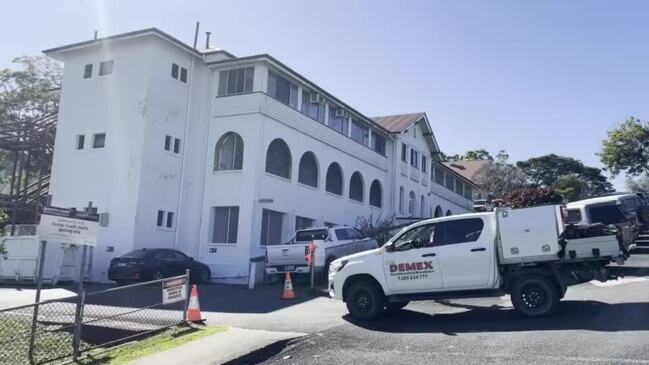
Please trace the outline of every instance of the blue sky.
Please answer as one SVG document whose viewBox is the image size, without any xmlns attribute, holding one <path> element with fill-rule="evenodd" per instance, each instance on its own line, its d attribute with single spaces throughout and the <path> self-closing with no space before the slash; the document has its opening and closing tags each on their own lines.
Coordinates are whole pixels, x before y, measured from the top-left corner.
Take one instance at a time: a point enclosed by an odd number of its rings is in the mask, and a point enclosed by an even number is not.
<svg viewBox="0 0 649 365">
<path fill-rule="evenodd" d="M 515 161 L 552 152 L 574 157 L 589 165 L 600 166 L 596 155 L 608 130 L 629 116 L 649 119 L 649 49 L 646 45 L 649 29 L 646 24 L 649 1 L 456 1 L 270 1 L 41 1 L 15 0 L 3 2 L 3 20 L 0 25 L 0 67 L 10 67 L 12 58 L 22 54 L 33 55 L 43 49 L 89 39 L 96 28 L 101 36 L 155 26 L 191 44 L 195 21 L 200 20 L 202 31 L 212 31 L 212 44 L 240 56 L 261 53 L 271 54 L 368 116 L 423 111 L 427 113 L 443 152 L 451 154 L 482 147 L 494 152 L 504 148 Z M 617 188 L 623 188 L 623 177 L 615 180 Z"/>
</svg>

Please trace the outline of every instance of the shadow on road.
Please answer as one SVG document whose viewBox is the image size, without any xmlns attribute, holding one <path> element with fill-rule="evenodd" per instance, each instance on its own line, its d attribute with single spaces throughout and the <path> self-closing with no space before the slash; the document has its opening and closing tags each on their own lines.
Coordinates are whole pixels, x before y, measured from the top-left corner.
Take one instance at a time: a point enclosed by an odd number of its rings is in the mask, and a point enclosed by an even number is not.
<svg viewBox="0 0 649 365">
<path fill-rule="evenodd" d="M 642 331 L 649 330 L 649 303 L 628 303 L 610 304 L 594 301 L 561 301 L 556 313 L 549 317 L 539 318 L 524 318 L 515 313 L 512 308 L 506 308 L 495 305 L 490 307 L 479 307 L 452 303 L 450 306 L 469 309 L 467 311 L 454 313 L 427 314 L 406 309 L 384 317 L 374 322 L 357 322 L 345 315 L 346 320 L 366 329 L 376 331 L 398 333 L 444 333 L 450 335 L 461 333 L 494 332 L 506 332 L 560 330 L 586 330 L 607 332 L 628 331 Z"/>
</svg>

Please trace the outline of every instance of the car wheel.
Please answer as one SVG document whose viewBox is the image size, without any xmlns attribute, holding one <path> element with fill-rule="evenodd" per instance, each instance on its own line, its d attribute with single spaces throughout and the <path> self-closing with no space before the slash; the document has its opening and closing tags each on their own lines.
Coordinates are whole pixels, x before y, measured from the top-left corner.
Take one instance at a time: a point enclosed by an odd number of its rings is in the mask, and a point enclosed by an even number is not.
<svg viewBox="0 0 649 365">
<path fill-rule="evenodd" d="M 409 303 L 409 301 L 404 301 L 402 302 L 388 302 L 385 307 L 386 312 L 392 313 L 400 310 L 407 306 Z"/>
<path fill-rule="evenodd" d="M 157 270 L 153 273 L 152 278 L 154 280 L 159 280 L 164 278 L 164 275 L 161 270 Z"/>
<path fill-rule="evenodd" d="M 384 306 L 385 298 L 383 291 L 374 283 L 367 280 L 363 280 L 352 284 L 350 287 L 346 296 L 346 305 L 349 312 L 353 318 L 364 321 L 368 321 L 376 319 L 382 314 Z"/>
<path fill-rule="evenodd" d="M 540 276 L 526 276 L 519 279 L 514 283 L 511 295 L 511 300 L 516 311 L 527 317 L 537 317 L 547 315 L 554 311 L 560 299 L 560 294 L 556 285 L 550 279 Z"/>
<path fill-rule="evenodd" d="M 199 275 L 199 281 L 201 284 L 205 284 L 210 282 L 211 278 L 211 272 L 208 270 L 202 270 Z"/>
</svg>

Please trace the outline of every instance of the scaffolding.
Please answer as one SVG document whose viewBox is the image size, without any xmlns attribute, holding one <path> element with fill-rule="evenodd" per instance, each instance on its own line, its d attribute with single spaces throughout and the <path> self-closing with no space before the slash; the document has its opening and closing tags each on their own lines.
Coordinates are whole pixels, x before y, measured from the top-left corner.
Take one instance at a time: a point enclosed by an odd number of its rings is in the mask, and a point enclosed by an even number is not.
<svg viewBox="0 0 649 365">
<path fill-rule="evenodd" d="M 55 112 L 30 121 L 22 122 L 12 122 L 0 124 L 0 151 L 4 160 L 10 163 L 5 168 L 5 176 L 10 182 L 8 191 L 4 189 L 0 193 L 0 206 L 7 216 L 4 228 L 6 234 L 14 235 L 17 225 L 37 224 L 42 207 L 48 204 L 49 182 L 56 129 L 57 113 Z"/>
</svg>

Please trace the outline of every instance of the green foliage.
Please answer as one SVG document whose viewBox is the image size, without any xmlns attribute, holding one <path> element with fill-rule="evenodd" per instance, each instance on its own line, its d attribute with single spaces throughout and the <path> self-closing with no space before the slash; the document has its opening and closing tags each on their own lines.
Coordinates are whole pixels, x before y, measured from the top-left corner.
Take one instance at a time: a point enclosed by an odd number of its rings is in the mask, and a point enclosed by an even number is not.
<svg viewBox="0 0 649 365">
<path fill-rule="evenodd" d="M 486 164 L 475 173 L 473 179 L 480 187 L 482 191 L 496 199 L 500 199 L 505 197 L 517 190 L 524 188 L 528 186 L 527 176 L 523 172 L 523 171 L 507 162 L 508 156 L 502 150 L 498 155 L 498 160 Z"/>
<path fill-rule="evenodd" d="M 556 180 L 553 186 L 559 193 L 564 199 L 566 203 L 578 200 L 580 200 L 584 194 L 586 188 L 586 184 L 584 180 L 575 174 L 568 174 L 560 177 Z"/>
<path fill-rule="evenodd" d="M 528 207 L 551 204 L 561 204 L 563 201 L 563 197 L 555 190 L 549 187 L 534 187 L 519 190 L 512 193 L 505 200 L 505 204 L 513 208 L 521 208 Z"/>
<path fill-rule="evenodd" d="M 384 243 L 390 238 L 390 231 L 394 229 L 395 225 L 395 216 L 393 215 L 383 217 L 379 214 L 375 221 L 372 215 L 366 218 L 361 216 L 357 217 L 355 228 L 364 233 L 368 237 L 376 239 L 380 245 Z"/>
<path fill-rule="evenodd" d="M 608 132 L 608 138 L 603 141 L 602 152 L 599 154 L 601 161 L 612 174 L 616 175 L 624 171 L 627 175 L 637 176 L 643 174 L 649 174 L 649 124 L 633 117 L 631 117 L 614 129 Z"/>
<path fill-rule="evenodd" d="M 493 158 L 490 154 L 489 152 L 482 148 L 479 149 L 467 151 L 464 155 L 459 156 L 459 160 L 463 161 L 482 160 L 493 160 Z"/>
<path fill-rule="evenodd" d="M 627 189 L 632 192 L 641 192 L 649 195 L 649 175 L 644 175 L 636 179 L 630 178 L 632 177 L 627 177 L 626 184 Z"/>
</svg>

